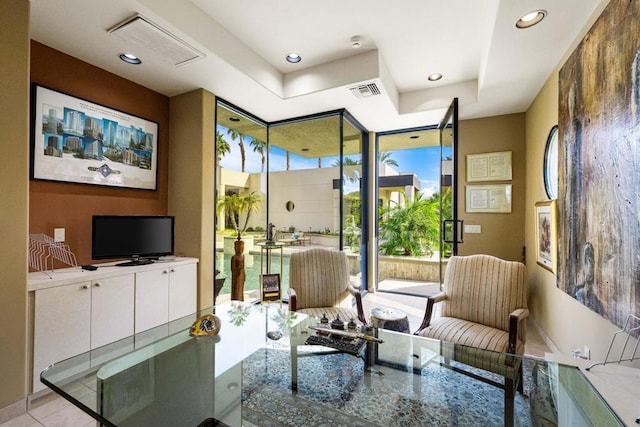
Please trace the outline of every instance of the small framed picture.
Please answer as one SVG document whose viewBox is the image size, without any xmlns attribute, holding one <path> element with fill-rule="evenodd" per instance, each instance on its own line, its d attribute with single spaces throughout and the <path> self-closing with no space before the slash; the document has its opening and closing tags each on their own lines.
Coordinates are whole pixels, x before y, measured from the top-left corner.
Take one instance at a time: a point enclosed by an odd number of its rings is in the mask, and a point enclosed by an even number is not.
<svg viewBox="0 0 640 427">
<path fill-rule="evenodd" d="M 556 203 L 554 199 L 550 201 L 538 202 L 535 205 L 536 255 L 536 260 L 538 264 L 555 274 L 557 263 L 557 243 L 556 220 Z"/>
<path fill-rule="evenodd" d="M 467 182 L 490 181 L 507 181 L 512 179 L 512 151 L 499 152 L 475 154 L 466 155 L 467 161 L 467 174 L 466 178 Z"/>
<path fill-rule="evenodd" d="M 262 301 L 276 301 L 280 300 L 281 291 L 280 284 L 280 274 L 263 274 L 261 277 L 261 287 Z"/>
</svg>

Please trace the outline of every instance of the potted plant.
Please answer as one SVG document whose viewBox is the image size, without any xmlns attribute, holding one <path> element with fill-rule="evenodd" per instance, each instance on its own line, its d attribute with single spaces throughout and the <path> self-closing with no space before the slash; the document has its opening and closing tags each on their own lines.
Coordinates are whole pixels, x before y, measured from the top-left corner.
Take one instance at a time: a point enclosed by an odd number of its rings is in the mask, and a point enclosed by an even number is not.
<svg viewBox="0 0 640 427">
<path fill-rule="evenodd" d="M 238 236 L 234 244 L 234 254 L 231 259 L 231 269 L 232 275 L 231 290 L 231 300 L 244 301 L 244 284 L 245 280 L 244 261 L 244 242 L 241 237 L 246 230 L 252 213 L 259 211 L 262 200 L 261 196 L 254 192 L 244 195 L 231 193 L 219 198 L 217 203 L 218 211 L 223 212 L 230 218 L 233 227 Z"/>
</svg>

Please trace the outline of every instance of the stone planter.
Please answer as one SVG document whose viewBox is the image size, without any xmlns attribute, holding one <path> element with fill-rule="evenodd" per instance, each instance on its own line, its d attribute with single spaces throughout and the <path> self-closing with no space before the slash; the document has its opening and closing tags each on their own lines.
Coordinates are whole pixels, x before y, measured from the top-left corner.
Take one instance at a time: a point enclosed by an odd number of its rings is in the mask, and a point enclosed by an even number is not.
<svg viewBox="0 0 640 427">
<path fill-rule="evenodd" d="M 410 280 L 428 282 L 439 282 L 439 261 L 436 257 L 432 258 L 416 257 L 386 256 L 380 255 L 378 258 L 378 280 L 381 281 L 389 278 Z"/>
<path fill-rule="evenodd" d="M 322 234 L 310 233 L 305 233 L 305 237 L 306 236 L 310 237 L 310 244 L 323 246 L 335 248 L 339 248 L 339 236 L 337 235 Z"/>
</svg>

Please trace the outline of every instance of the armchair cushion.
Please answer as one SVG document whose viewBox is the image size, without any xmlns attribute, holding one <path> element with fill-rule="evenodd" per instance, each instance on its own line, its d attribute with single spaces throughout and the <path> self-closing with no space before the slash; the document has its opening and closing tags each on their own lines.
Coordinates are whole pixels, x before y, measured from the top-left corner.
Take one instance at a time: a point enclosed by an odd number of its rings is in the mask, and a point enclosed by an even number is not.
<svg viewBox="0 0 640 427">
<path fill-rule="evenodd" d="M 524 320 L 528 314 L 526 298 L 526 267 L 521 263 L 502 260 L 488 255 L 474 255 L 465 257 L 455 256 L 448 261 L 445 277 L 444 292 L 428 299 L 424 321 L 416 335 L 502 353 L 523 354 L 526 337 Z M 432 319 L 433 305 L 441 302 L 442 308 L 440 317 Z"/>
<path fill-rule="evenodd" d="M 509 331 L 509 316 L 515 309 L 527 307 L 526 296 L 526 269 L 523 263 L 507 261 L 488 255 L 473 255 L 462 257 L 452 257 L 448 262 L 445 276 L 444 289 L 447 300 L 443 302 L 441 316 L 446 317 L 453 317 L 470 321 L 505 331 Z"/>
<path fill-rule="evenodd" d="M 360 292 L 351 286 L 347 255 L 342 251 L 315 248 L 304 251 L 291 253 L 289 273 L 289 286 L 290 310 L 299 311 L 321 316 L 326 312 L 331 321 L 339 314 L 341 319 L 347 321 L 353 318 L 361 323 L 366 323 L 363 312 Z M 354 296 L 356 304 L 356 311 L 352 310 Z"/>
</svg>

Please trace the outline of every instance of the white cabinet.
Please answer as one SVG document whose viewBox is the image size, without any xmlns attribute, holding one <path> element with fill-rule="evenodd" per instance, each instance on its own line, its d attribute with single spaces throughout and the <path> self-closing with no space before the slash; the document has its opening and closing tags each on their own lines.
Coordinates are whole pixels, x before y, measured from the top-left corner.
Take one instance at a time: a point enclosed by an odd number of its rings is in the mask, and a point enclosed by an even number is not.
<svg viewBox="0 0 640 427">
<path fill-rule="evenodd" d="M 134 295 L 135 277 L 133 273 L 127 275 L 119 276 L 92 281 L 91 304 L 91 350 L 132 335 L 134 331 Z"/>
<path fill-rule="evenodd" d="M 35 293 L 34 328 L 34 375 L 33 382 L 34 392 L 44 388 L 39 379 L 40 372 L 51 364 L 129 336 L 133 334 L 134 274 L 120 276 L 91 281 L 86 281 L 42 290 Z"/>
<path fill-rule="evenodd" d="M 186 265 L 173 267 L 170 269 L 169 294 L 169 321 L 183 317 L 195 312 L 197 309 L 197 290 L 196 286 L 197 276 L 197 271 L 196 264 Z"/>
<path fill-rule="evenodd" d="M 195 312 L 196 308 L 197 294 L 196 283 L 197 268 L 195 263 L 184 265 L 167 265 L 160 269 L 145 271 L 136 274 L 135 325 L 135 333 L 141 332 Z"/>
<path fill-rule="evenodd" d="M 171 262 L 131 267 L 116 267 L 114 263 L 98 265 L 98 269 L 92 272 L 82 271 L 79 267 L 56 270 L 47 276 L 42 273 L 29 273 L 28 291 L 34 292 L 32 313 L 33 325 L 33 394 L 46 388 L 40 381 L 40 373 L 49 365 L 102 346 L 195 312 L 197 308 L 197 258 L 178 258 Z"/>
<path fill-rule="evenodd" d="M 46 388 L 40 381 L 40 373 L 48 366 L 53 363 L 90 350 L 90 331 L 89 327 L 91 319 L 91 282 L 89 281 L 37 291 L 35 297 L 34 326 L 33 389 L 33 393 Z"/>
<path fill-rule="evenodd" d="M 168 298 L 169 292 L 169 267 L 153 270 L 141 272 L 136 274 L 135 300 L 135 334 L 168 322 L 169 302 Z"/>
</svg>

